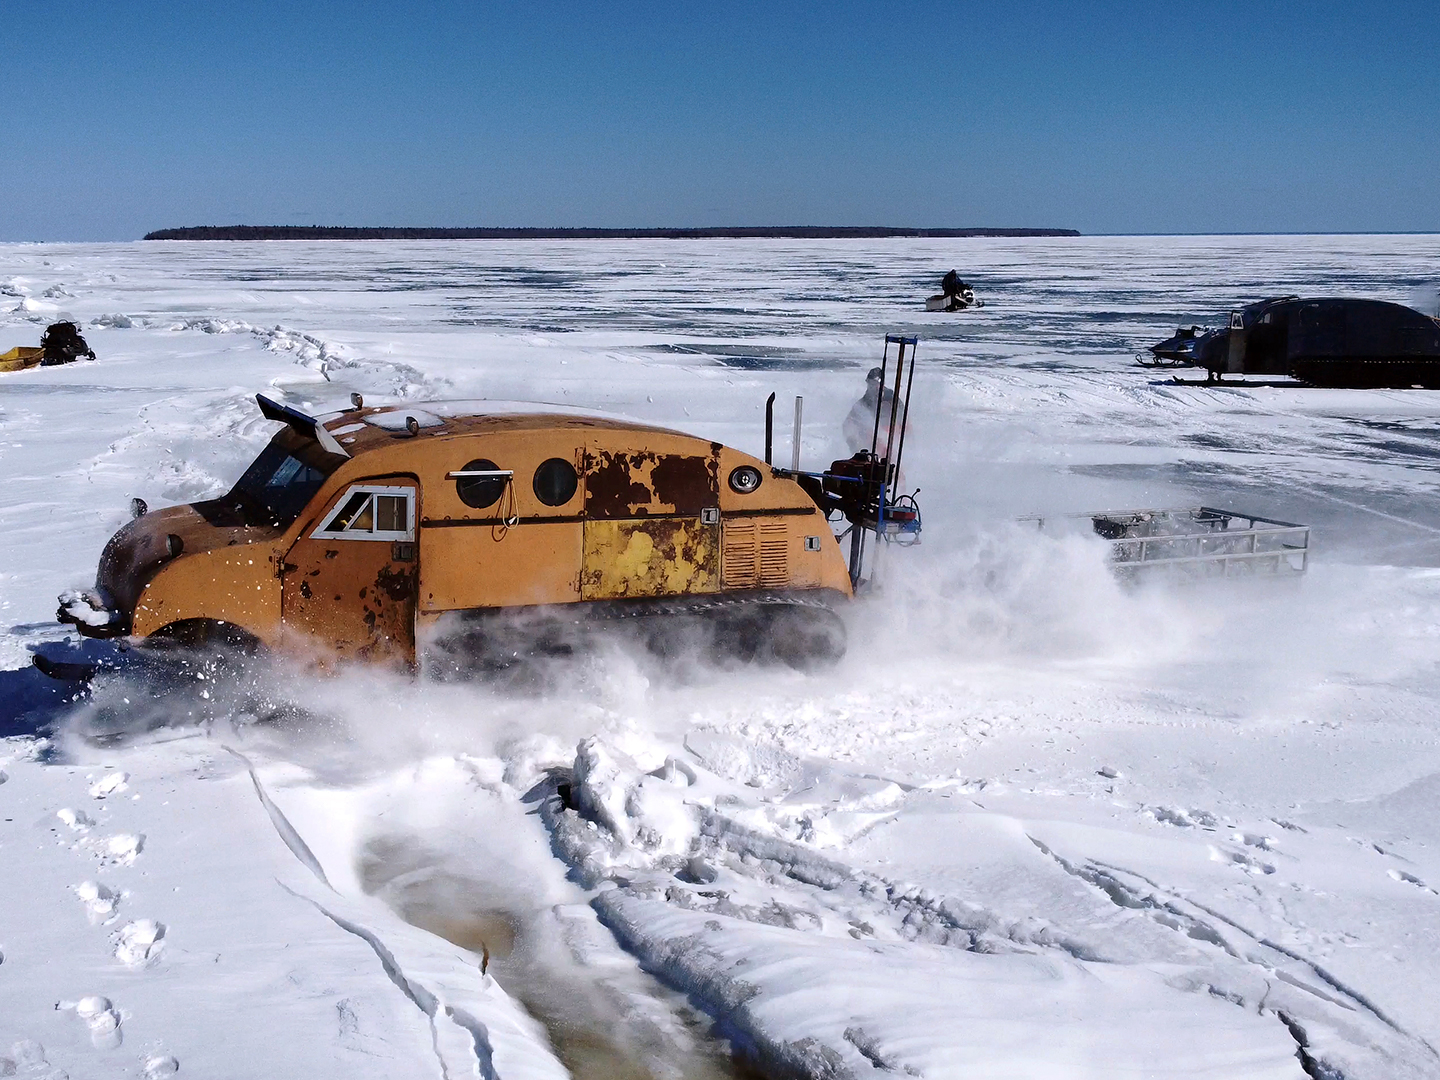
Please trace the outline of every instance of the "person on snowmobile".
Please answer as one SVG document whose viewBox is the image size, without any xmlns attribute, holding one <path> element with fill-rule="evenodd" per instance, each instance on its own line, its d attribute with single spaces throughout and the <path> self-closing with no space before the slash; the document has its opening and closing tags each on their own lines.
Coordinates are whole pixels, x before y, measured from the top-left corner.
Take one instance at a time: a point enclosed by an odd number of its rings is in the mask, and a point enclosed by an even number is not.
<svg viewBox="0 0 1440 1080">
<path fill-rule="evenodd" d="M 49 325 L 42 336 L 40 344 L 43 351 L 41 366 L 53 366 L 70 363 L 82 357 L 94 360 L 96 355 L 81 335 L 73 322 L 64 321 Z"/>
<path fill-rule="evenodd" d="M 953 311 L 962 310 L 975 304 L 974 288 L 959 278 L 957 271 L 951 269 L 942 279 L 942 295 L 946 298 L 945 311 Z"/>
</svg>

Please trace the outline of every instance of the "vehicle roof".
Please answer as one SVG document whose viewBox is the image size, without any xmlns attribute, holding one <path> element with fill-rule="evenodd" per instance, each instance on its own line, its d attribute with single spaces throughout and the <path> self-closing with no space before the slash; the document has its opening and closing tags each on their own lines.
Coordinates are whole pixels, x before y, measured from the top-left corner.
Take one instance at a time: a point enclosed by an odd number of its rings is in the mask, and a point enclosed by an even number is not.
<svg viewBox="0 0 1440 1080">
<path fill-rule="evenodd" d="M 586 428 L 604 430 L 628 430 L 695 438 L 699 437 L 623 416 L 595 413 L 564 404 L 474 399 L 422 402 L 357 408 L 318 417 L 326 430 L 353 456 L 393 444 L 398 437 L 404 437 L 410 417 L 419 425 L 414 439 L 448 438 L 502 431 Z"/>
<path fill-rule="evenodd" d="M 1421 325 L 1427 322 L 1440 323 L 1440 319 L 1397 302 L 1361 297 L 1302 297 L 1291 295 L 1271 298 L 1246 305 L 1239 309 L 1243 314 L 1246 326 L 1251 325 L 1266 313 L 1321 306 L 1333 309 L 1338 307 L 1352 310 L 1364 308 L 1386 310 L 1391 318 L 1405 324 Z"/>
<path fill-rule="evenodd" d="M 1293 306 L 1302 306 L 1318 304 L 1355 306 L 1362 305 L 1395 308 L 1424 317 L 1422 313 L 1405 305 L 1391 301 L 1362 297 L 1304 297 L 1288 295 L 1259 301 L 1243 306 L 1242 311 L 1258 310 L 1282 305 Z"/>
</svg>

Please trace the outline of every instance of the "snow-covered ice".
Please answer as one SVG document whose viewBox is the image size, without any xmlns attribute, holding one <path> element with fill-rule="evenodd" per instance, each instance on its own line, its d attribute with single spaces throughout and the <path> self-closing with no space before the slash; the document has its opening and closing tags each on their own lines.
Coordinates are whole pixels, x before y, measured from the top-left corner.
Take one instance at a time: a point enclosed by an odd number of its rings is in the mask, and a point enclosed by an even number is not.
<svg viewBox="0 0 1440 1080">
<path fill-rule="evenodd" d="M 735 1049 L 768 1076 L 1425 1078 L 1440 1075 L 1440 479 L 1440 396 L 1421 391 L 1179 386 L 1128 362 L 1138 348 L 1244 300 L 1289 293 L 1433 299 L 1440 237 L 1348 236 L 919 241 L 15 245 L 0 246 L 0 349 L 35 342 L 45 322 L 75 318 L 101 359 L 0 376 L 0 536 L 0 1074 L 91 1076 L 247 1075 L 724 1077 Z M 850 613 L 850 658 L 834 673 L 660 668 L 612 643 L 557 670 L 544 693 L 410 682 L 363 670 L 328 678 L 279 667 L 242 686 L 160 691 L 130 677 L 103 676 L 89 699 L 29 668 L 30 649 L 65 634 L 53 621 L 57 594 L 90 588 L 99 551 L 139 496 L 153 507 L 210 496 L 232 482 L 273 430 L 253 406 L 257 390 L 306 410 L 452 399 L 545 402 L 626 415 L 758 450 L 766 394 L 805 395 L 804 460 L 827 464 L 886 331 L 921 336 L 905 471 L 927 514 L 922 547 L 885 553 L 884 588 Z M 1111 578 L 1097 540 L 1047 537 L 1014 522 L 1025 514 L 1204 503 L 1314 525 L 1312 568 L 1300 581 L 1133 589 Z M 981 311 L 925 314 L 922 300 L 952 265 L 987 298 Z"/>
</svg>

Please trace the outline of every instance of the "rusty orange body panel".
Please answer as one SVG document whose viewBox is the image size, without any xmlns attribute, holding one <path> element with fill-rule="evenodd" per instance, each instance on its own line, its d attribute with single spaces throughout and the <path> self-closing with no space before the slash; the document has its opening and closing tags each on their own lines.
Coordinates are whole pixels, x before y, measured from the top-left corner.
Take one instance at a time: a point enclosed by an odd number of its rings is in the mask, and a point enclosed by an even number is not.
<svg viewBox="0 0 1440 1080">
<path fill-rule="evenodd" d="M 200 624 L 222 624 L 272 647 L 307 641 L 324 656 L 414 664 L 417 628 L 448 613 L 738 592 L 820 590 L 851 596 L 847 567 L 825 517 L 801 486 L 751 456 L 707 440 L 631 422 L 538 407 L 491 412 L 480 402 L 355 409 L 326 419 L 319 437 L 284 427 L 231 492 L 221 498 L 143 515 L 115 534 L 102 557 L 96 590 L 133 637 L 142 638 Z"/>
</svg>

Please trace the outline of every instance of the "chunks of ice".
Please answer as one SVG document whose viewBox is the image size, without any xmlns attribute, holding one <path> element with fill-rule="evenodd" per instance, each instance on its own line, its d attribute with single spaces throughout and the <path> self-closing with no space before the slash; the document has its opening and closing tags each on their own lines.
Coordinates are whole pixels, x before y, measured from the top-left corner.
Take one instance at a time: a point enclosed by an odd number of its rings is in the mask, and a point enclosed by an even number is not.
<svg viewBox="0 0 1440 1080">
<path fill-rule="evenodd" d="M 605 826 L 616 838 L 654 852 L 684 854 L 698 827 L 694 813 L 685 803 L 684 788 L 654 774 L 644 773 L 632 758 L 592 736 L 578 744 L 575 762 L 575 797 L 582 810 Z M 683 770 L 676 771 L 687 787 L 689 778 Z"/>
<path fill-rule="evenodd" d="M 61 611 L 64 615 L 76 621 L 92 627 L 102 627 L 120 619 L 119 613 L 106 609 L 98 597 L 90 593 L 67 591 L 60 594 L 58 600 Z"/>
<path fill-rule="evenodd" d="M 1187 810 L 1176 807 L 1162 806 L 1147 807 L 1145 812 L 1160 822 L 1180 827 L 1201 827 L 1213 829 L 1217 824 L 1217 820 L 1213 814 L 1202 809 L 1194 808 Z"/>
<path fill-rule="evenodd" d="M 89 794 L 95 799 L 104 799 L 113 794 L 118 794 L 128 790 L 128 774 L 121 771 L 114 771 L 106 774 L 89 788 Z"/>
</svg>

